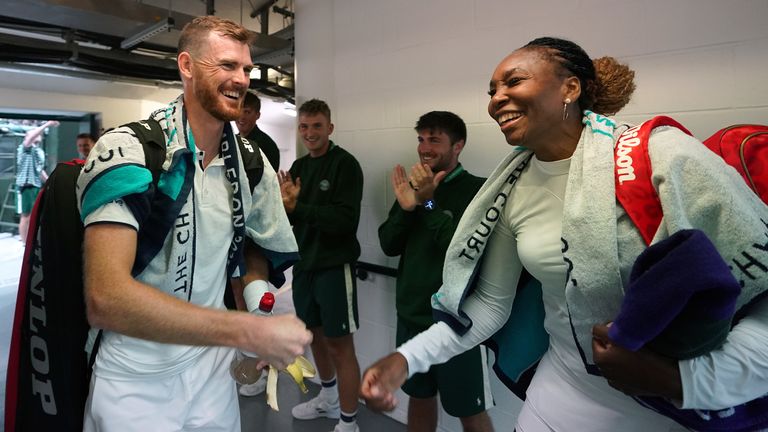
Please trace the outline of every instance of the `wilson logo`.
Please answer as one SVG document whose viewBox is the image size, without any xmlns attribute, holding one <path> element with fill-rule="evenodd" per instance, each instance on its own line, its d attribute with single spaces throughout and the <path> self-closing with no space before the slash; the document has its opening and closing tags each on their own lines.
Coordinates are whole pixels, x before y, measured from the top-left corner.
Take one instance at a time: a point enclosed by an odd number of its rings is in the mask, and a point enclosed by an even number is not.
<svg viewBox="0 0 768 432">
<path fill-rule="evenodd" d="M 631 154 L 634 148 L 640 144 L 640 140 L 637 136 L 640 125 L 638 125 L 629 129 L 621 135 L 617 143 L 616 160 L 618 180 L 620 185 L 627 181 L 632 181 L 636 179 L 635 172 L 633 165 L 633 159 Z"/>
</svg>

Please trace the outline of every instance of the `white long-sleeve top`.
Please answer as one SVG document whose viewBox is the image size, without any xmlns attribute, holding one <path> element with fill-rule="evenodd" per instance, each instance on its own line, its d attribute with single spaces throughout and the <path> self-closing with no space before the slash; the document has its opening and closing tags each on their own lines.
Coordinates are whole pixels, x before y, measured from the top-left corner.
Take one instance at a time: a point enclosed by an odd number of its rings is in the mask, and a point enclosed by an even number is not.
<svg viewBox="0 0 768 432">
<path fill-rule="evenodd" d="M 502 218 L 490 238 L 476 289 L 464 303 L 463 309 L 474 325 L 461 337 L 441 321 L 397 349 L 407 358 L 409 375 L 427 370 L 431 365 L 441 363 L 489 338 L 507 321 L 514 299 L 515 289 L 523 267 L 541 282 L 545 312 L 544 326 L 550 337 L 550 345 L 527 392 L 527 399 L 519 420 L 518 430 L 606 430 L 638 431 L 657 430 L 678 430 L 679 425 L 641 406 L 627 396 L 611 388 L 605 379 L 587 374 L 572 337 L 565 300 L 566 265 L 563 260 L 560 243 L 564 196 L 570 161 L 541 162 L 534 157 L 513 190 Z M 768 388 L 768 357 L 752 347 L 768 346 L 768 301 L 763 301 L 732 330 L 724 347 L 707 355 L 679 363 L 684 392 L 683 408 L 717 409 L 739 404 L 765 393 Z"/>
</svg>

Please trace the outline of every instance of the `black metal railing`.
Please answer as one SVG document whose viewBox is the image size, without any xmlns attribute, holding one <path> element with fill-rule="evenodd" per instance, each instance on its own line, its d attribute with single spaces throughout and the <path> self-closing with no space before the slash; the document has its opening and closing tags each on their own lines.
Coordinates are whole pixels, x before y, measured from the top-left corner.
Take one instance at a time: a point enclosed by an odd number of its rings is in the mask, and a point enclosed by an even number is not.
<svg viewBox="0 0 768 432">
<path fill-rule="evenodd" d="M 368 278 L 368 273 L 371 272 L 387 276 L 393 277 L 397 277 L 397 269 L 389 267 L 365 262 L 359 260 L 356 264 L 356 274 L 357 278 L 364 281 Z"/>
</svg>

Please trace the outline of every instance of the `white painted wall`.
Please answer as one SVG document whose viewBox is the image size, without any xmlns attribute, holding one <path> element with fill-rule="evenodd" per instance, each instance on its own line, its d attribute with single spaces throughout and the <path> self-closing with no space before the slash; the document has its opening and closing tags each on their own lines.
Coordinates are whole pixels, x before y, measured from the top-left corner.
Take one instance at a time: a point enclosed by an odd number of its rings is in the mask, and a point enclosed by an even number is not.
<svg viewBox="0 0 768 432">
<path fill-rule="evenodd" d="M 637 90 L 633 100 L 618 116 L 634 122 L 662 113 L 675 117 L 702 139 L 721 127 L 738 122 L 768 123 L 768 85 L 764 82 L 768 63 L 768 0 L 740 0 L 729 2 L 714 0 L 542 0 L 522 3 L 505 0 L 296 0 L 296 38 L 297 98 L 300 102 L 316 96 L 330 103 L 336 128 L 333 139 L 356 156 L 366 172 L 362 216 L 358 235 L 363 247 L 362 260 L 396 266 L 396 260 L 384 257 L 378 245 L 377 231 L 394 199 L 386 176 L 395 163 L 411 164 L 416 161 L 414 123 L 427 110 L 452 110 L 468 122 L 468 142 L 461 159 L 468 171 L 485 176 L 509 149 L 486 112 L 488 79 L 502 57 L 535 37 L 550 35 L 572 39 L 594 57 L 611 55 L 629 64 L 636 72 Z M 355 338 L 362 368 L 394 349 L 394 280 L 378 276 L 359 284 L 361 327 Z M 497 382 L 494 387 L 498 407 L 491 411 L 497 430 L 510 430 L 519 409 L 519 402 Z M 461 431 L 457 420 L 441 415 L 440 428 L 446 431 Z M 401 406 L 392 416 L 403 421 L 405 412 Z"/>
<path fill-rule="evenodd" d="M 259 127 L 275 141 L 280 151 L 280 169 L 288 170 L 296 157 L 296 129 L 295 118 L 286 114 L 286 106 L 284 102 L 275 102 L 263 96 L 259 96 L 262 102 L 261 112 L 261 116 L 257 123 Z"/>
</svg>

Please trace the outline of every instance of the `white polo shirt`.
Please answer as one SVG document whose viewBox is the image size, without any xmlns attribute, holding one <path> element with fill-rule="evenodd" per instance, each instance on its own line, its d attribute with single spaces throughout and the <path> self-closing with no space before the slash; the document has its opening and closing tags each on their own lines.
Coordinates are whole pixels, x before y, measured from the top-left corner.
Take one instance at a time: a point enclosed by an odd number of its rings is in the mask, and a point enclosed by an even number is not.
<svg viewBox="0 0 768 432">
<path fill-rule="evenodd" d="M 204 153 L 196 148 L 198 161 L 195 165 L 194 186 L 190 198 L 194 200 L 196 226 L 192 228 L 194 235 L 193 257 L 189 257 L 189 270 L 193 275 L 191 286 L 188 291 L 164 287 L 173 287 L 177 276 L 169 260 L 154 259 L 136 279 L 143 282 L 147 280 L 166 281 L 152 285 L 171 295 L 201 306 L 223 309 L 223 293 L 225 288 L 227 256 L 234 232 L 232 224 L 232 191 L 226 178 L 224 161 L 219 154 L 203 171 L 199 161 L 203 160 Z M 168 376 L 184 370 L 204 351 L 205 347 L 168 344 L 140 339 L 105 330 L 94 368 L 96 376 L 113 379 L 130 379 L 135 377 Z M 107 204 L 92 212 L 85 220 L 85 225 L 108 222 L 125 224 L 138 229 L 138 223 L 125 204 L 118 200 Z"/>
</svg>

